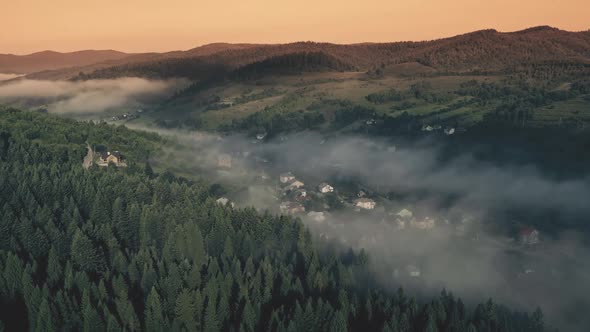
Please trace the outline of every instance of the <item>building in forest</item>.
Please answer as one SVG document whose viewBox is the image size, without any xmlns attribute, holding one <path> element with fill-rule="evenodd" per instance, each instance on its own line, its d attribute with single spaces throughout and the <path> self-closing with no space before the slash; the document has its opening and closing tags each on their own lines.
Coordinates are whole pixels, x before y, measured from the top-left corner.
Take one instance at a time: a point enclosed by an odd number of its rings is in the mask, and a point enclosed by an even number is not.
<svg viewBox="0 0 590 332">
<path fill-rule="evenodd" d="M 358 208 L 369 210 L 375 209 L 376 203 L 374 200 L 368 198 L 359 198 L 354 201 L 354 205 Z"/>
<path fill-rule="evenodd" d="M 97 163 L 98 166 L 108 166 L 109 164 L 113 164 L 118 167 L 125 167 L 126 165 L 125 160 L 124 162 L 124 157 L 119 151 L 115 151 L 111 152 L 110 151 L 106 151 L 99 154 L 99 159 Z"/>
<path fill-rule="evenodd" d="M 332 186 L 327 183 L 323 182 L 318 186 L 318 190 L 322 193 L 330 193 L 334 191 L 334 188 Z"/>
</svg>

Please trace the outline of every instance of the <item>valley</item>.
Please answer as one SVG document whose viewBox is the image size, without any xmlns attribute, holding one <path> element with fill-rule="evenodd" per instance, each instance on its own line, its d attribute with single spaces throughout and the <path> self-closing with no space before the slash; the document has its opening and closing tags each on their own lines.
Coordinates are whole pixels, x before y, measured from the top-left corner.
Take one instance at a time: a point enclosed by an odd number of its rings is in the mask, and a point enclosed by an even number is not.
<svg viewBox="0 0 590 332">
<path fill-rule="evenodd" d="M 314 312 L 324 312 L 327 319 L 313 318 L 313 329 L 409 331 L 536 331 L 547 330 L 583 331 L 590 323 L 585 314 L 588 303 L 590 211 L 586 200 L 590 195 L 590 34 L 542 26 L 509 33 L 484 30 L 432 41 L 341 45 L 307 42 L 284 44 L 212 44 L 184 51 L 130 54 L 121 52 L 45 53 L 0 58 L 0 156 L 3 212 L 0 245 L 2 303 L 14 310 L 0 315 L 0 322 L 16 316 L 6 330 L 21 330 L 50 323 L 50 312 L 60 312 L 59 326 L 74 331 L 95 321 L 97 331 L 108 325 L 130 331 L 154 326 L 179 330 L 306 330 L 306 319 Z M 83 313 L 69 316 L 67 308 L 82 303 Z M 59 304 L 49 304 L 49 296 L 58 296 Z M 42 309 L 29 313 L 33 304 Z"/>
</svg>

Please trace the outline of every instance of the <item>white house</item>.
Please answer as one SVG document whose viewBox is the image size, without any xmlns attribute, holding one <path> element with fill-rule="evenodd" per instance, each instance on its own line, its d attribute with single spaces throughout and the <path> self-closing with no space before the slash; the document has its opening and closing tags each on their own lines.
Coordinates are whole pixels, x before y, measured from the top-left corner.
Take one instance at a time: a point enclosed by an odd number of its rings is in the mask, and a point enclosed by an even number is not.
<svg viewBox="0 0 590 332">
<path fill-rule="evenodd" d="M 294 175 L 290 172 L 285 172 L 287 173 L 282 173 L 279 178 L 280 182 L 285 184 L 293 181 L 296 179 Z"/>
<path fill-rule="evenodd" d="M 217 203 L 225 206 L 229 204 L 232 207 L 234 207 L 234 203 L 229 200 L 228 198 L 222 197 L 216 200 Z"/>
<path fill-rule="evenodd" d="M 318 190 L 322 193 L 330 193 L 334 191 L 334 188 L 328 184 L 326 183 L 322 183 L 318 186 Z"/>
<path fill-rule="evenodd" d="M 413 212 L 405 208 L 401 210 L 395 215 L 403 219 L 411 219 L 413 216 Z"/>
<path fill-rule="evenodd" d="M 445 128 L 444 131 L 445 134 L 448 135 L 453 135 L 455 132 L 455 128 Z"/>
<path fill-rule="evenodd" d="M 368 198 L 359 198 L 354 201 L 354 205 L 359 208 L 364 209 L 371 210 L 375 208 L 376 204 L 377 203 L 373 200 Z"/>
<path fill-rule="evenodd" d="M 407 271 L 409 276 L 415 278 L 417 278 L 421 276 L 421 272 L 419 268 L 413 265 L 408 265 L 406 268 Z"/>
<path fill-rule="evenodd" d="M 428 125 L 429 126 L 424 125 L 422 128 L 422 131 L 432 131 L 435 129 L 432 126 Z"/>
<path fill-rule="evenodd" d="M 305 199 L 307 196 L 307 191 L 304 189 L 298 189 L 295 191 L 296 199 Z"/>
</svg>

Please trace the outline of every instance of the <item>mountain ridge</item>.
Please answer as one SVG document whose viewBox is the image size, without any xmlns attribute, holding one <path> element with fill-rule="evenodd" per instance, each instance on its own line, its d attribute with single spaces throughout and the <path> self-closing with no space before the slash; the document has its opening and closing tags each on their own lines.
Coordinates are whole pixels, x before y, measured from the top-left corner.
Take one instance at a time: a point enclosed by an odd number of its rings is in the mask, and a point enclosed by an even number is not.
<svg viewBox="0 0 590 332">
<path fill-rule="evenodd" d="M 83 50 L 65 53 L 47 50 L 24 55 L 0 54 L 0 72 L 16 74 L 26 74 L 38 71 L 64 68 L 74 66 L 84 66 L 99 62 L 124 58 L 133 54 L 112 50 Z"/>
<path fill-rule="evenodd" d="M 500 32 L 494 29 L 486 29 L 444 38 L 426 41 L 406 41 L 383 43 L 338 44 L 322 42 L 297 42 L 281 44 L 215 43 L 207 44 L 184 51 L 173 51 L 161 53 L 145 53 L 127 54 L 90 64 L 73 65 L 68 67 L 54 68 L 27 73 L 29 78 L 38 79 L 65 79 L 80 78 L 78 74 L 82 72 L 85 78 L 109 78 L 120 77 L 119 72 L 134 76 L 144 76 L 145 69 L 150 68 L 150 77 L 163 78 L 180 75 L 193 79 L 202 77 L 193 77 L 189 74 L 183 74 L 182 67 L 211 64 L 229 71 L 274 57 L 295 53 L 310 52 L 322 52 L 351 66 L 363 70 L 370 70 L 377 67 L 410 62 L 417 62 L 444 71 L 464 72 L 473 71 L 496 71 L 525 64 L 561 61 L 567 61 L 575 63 L 590 63 L 590 31 L 571 32 L 548 26 L 538 26 L 512 32 Z M 0 72 L 2 72 L 2 58 L 0 58 Z"/>
</svg>

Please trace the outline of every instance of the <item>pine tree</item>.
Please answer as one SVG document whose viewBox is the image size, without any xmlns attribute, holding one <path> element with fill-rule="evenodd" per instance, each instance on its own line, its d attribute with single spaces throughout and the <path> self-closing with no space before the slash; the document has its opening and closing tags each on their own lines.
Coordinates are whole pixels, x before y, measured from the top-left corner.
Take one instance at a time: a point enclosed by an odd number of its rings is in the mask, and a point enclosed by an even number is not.
<svg viewBox="0 0 590 332">
<path fill-rule="evenodd" d="M 96 248 L 92 242 L 82 231 L 78 229 L 73 237 L 71 253 L 71 257 L 74 264 L 80 269 L 87 272 L 102 272 L 106 265 L 102 253 Z"/>
<path fill-rule="evenodd" d="M 165 326 L 163 313 L 160 298 L 155 288 L 156 287 L 152 287 L 147 299 L 145 313 L 145 327 L 146 331 L 151 332 L 160 332 L 164 331 Z"/>
<path fill-rule="evenodd" d="M 345 331 L 348 331 L 347 322 L 344 316 L 341 311 L 337 311 L 334 315 L 330 323 L 330 332 L 334 332 Z"/>
<path fill-rule="evenodd" d="M 15 255 L 11 253 L 8 253 L 3 273 L 4 277 L 4 284 L 7 289 L 7 294 L 10 298 L 16 296 L 20 291 L 22 284 L 23 265 L 19 258 Z"/>
<path fill-rule="evenodd" d="M 54 327 L 52 317 L 53 316 L 48 303 L 48 299 L 44 298 L 41 303 L 37 316 L 37 321 L 35 325 L 35 329 L 40 332 L 43 331 L 55 331 Z"/>
<path fill-rule="evenodd" d="M 252 306 L 249 300 L 246 299 L 242 314 L 241 321 L 243 325 L 246 329 L 246 331 L 255 331 L 256 321 L 256 315 Z"/>
<path fill-rule="evenodd" d="M 63 279 L 63 270 L 61 265 L 59 261 L 59 258 L 55 249 L 55 247 L 51 247 L 48 257 L 47 268 L 47 282 L 50 287 L 54 287 L 57 286 L 58 282 Z"/>
<path fill-rule="evenodd" d="M 175 309 L 175 313 L 176 317 L 181 323 L 183 327 L 189 331 L 196 330 L 197 325 L 195 320 L 196 312 L 193 301 L 191 293 L 187 289 L 183 289 L 178 296 L 176 300 Z"/>
<path fill-rule="evenodd" d="M 83 331 L 87 332 L 104 331 L 104 325 L 100 316 L 94 306 L 91 302 L 88 290 L 84 290 L 82 302 Z"/>
<path fill-rule="evenodd" d="M 207 332 L 215 332 L 220 330 L 220 323 L 217 319 L 215 300 L 210 298 L 207 304 L 207 306 L 205 312 L 205 319 L 204 324 L 205 322 L 204 331 Z"/>
</svg>

